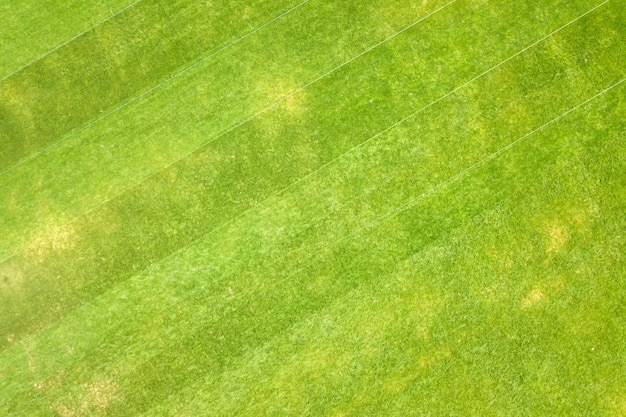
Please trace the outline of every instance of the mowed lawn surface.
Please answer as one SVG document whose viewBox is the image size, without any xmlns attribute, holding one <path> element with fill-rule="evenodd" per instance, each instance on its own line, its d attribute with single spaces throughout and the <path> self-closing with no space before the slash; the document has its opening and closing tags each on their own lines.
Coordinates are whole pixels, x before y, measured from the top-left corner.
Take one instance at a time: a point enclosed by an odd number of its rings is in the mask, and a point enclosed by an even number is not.
<svg viewBox="0 0 626 417">
<path fill-rule="evenodd" d="M 30 0 L 0 6 L 0 416 L 626 416 L 626 3 L 622 0 L 527 1 L 487 0 L 374 1 L 266 0 L 213 2 L 189 0 L 53 2 Z"/>
</svg>

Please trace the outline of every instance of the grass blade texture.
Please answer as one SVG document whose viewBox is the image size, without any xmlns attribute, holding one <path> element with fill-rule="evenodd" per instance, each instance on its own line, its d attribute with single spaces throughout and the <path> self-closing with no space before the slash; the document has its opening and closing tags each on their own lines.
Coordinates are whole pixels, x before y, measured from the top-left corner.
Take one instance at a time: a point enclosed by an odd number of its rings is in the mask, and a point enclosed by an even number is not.
<svg viewBox="0 0 626 417">
<path fill-rule="evenodd" d="M 6 10 L 6 63 L 0 63 L 0 185 L 0 415 L 21 416 L 626 416 L 626 20 L 626 4 L 619 0 L 536 1 L 302 1 L 200 2 L 195 0 L 84 3 L 51 9 L 33 0 Z M 58 19 L 71 13 L 70 23 L 38 27 L 37 22 Z"/>
<path fill-rule="evenodd" d="M 4 2 L 0 6 L 0 39 L 2 43 L 2 54 L 0 58 L 0 80 L 4 81 L 37 62 L 58 49 L 78 38 L 85 35 L 110 19 L 135 6 L 140 0 L 113 0 L 94 2 L 76 1 L 52 1 Z"/>
</svg>

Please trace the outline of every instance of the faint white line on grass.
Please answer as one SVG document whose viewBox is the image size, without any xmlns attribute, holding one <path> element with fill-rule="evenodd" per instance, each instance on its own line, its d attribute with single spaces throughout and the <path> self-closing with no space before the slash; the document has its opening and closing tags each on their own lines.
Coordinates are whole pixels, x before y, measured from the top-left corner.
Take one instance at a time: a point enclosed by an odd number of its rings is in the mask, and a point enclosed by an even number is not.
<svg viewBox="0 0 626 417">
<path fill-rule="evenodd" d="M 268 278 L 279 276 L 296 268 L 326 250 L 348 239 L 356 234 L 400 213 L 408 208 L 418 200 L 425 197 L 438 189 L 443 187 L 478 166 L 496 157 L 532 135 L 558 121 L 583 106 L 616 87 L 626 81 L 626 77 L 618 82 L 612 85 L 566 111 L 496 151 L 427 190 L 374 220 L 364 225 L 334 241 L 319 248 L 308 255 L 301 258 L 289 266 L 277 272 L 270 274 Z M 237 293 L 233 298 L 241 298 L 254 292 L 256 288 L 248 287 Z M 462 324 L 449 332 L 453 334 L 464 328 L 467 324 Z M 170 258 L 185 248 L 181 248 L 164 258 L 163 260 Z M 283 277 L 272 284 L 275 286 L 287 279 L 287 277 Z M 226 317 L 227 311 L 220 315 L 220 319 Z M 187 247 L 192 244 L 184 246 Z"/>
<path fill-rule="evenodd" d="M 126 192 L 138 186 L 145 181 L 190 155 L 226 134 L 251 120 L 313 84 L 336 71 L 414 26 L 458 0 L 453 0 L 432 12 L 426 15 L 382 41 L 378 43 L 302 87 L 285 96 L 251 116 L 219 133 L 213 138 L 173 161 L 124 190 L 104 200 L 91 208 L 80 216 L 67 223 L 71 224 L 80 218 L 96 210 L 100 207 L 117 198 Z M 102 116 L 57 142 L 52 144 L 26 159 L 15 165 L 0 172 L 1 175 L 14 168 L 30 160 L 82 130 L 96 123 L 117 110 L 113 110 L 107 114 Z M 291 188 L 320 170 L 326 167 L 344 155 L 341 155 L 333 160 L 284 188 L 271 195 L 266 199 L 262 201 L 259 205 L 264 203 L 279 194 Z M 308 2 L 311 0 L 306 0 L 298 5 L 234 42 L 233 44 L 241 40 L 249 35 Z M 256 205 L 207 233 L 211 233 L 224 227 L 258 206 Z M 187 68 L 172 77 L 179 75 L 213 56 L 226 48 L 226 46 L 220 50 Z M 16 256 L 20 251 L 18 251 L 0 260 L 0 264 Z M 120 109 L 142 96 L 139 96 L 117 108 Z M 144 95 L 165 83 L 167 80 L 142 94 Z M 193 244 L 194 242 L 185 246 Z"/>
<path fill-rule="evenodd" d="M 580 103 L 517 139 L 512 142 L 446 179 L 384 214 L 336 240 L 322 246 L 308 255 L 295 262 L 272 276 L 284 273 L 305 262 L 326 249 L 344 241 L 352 236 L 404 211 L 421 199 L 426 197 L 435 191 L 454 181 L 475 168 L 493 159 L 529 137 L 558 121 L 585 105 L 618 86 L 624 82 L 626 78 L 624 78 L 619 81 L 606 88 Z"/>
<path fill-rule="evenodd" d="M 277 272 L 270 274 L 271 278 L 285 273 L 302 264 L 323 251 L 344 241 L 358 233 L 402 212 L 408 208 L 419 199 L 424 198 L 438 189 L 455 180 L 474 168 L 496 157 L 532 135 L 565 117 L 576 110 L 623 83 L 626 79 L 625 77 L 619 81 L 597 93 L 591 97 L 573 107 L 496 151 L 439 183 L 379 217 L 369 222 L 349 233 L 319 248 L 308 255 L 301 258 L 289 266 Z M 227 224 L 224 224 L 214 229 L 203 236 L 169 254 L 159 261 L 162 262 L 173 257 L 178 253 L 204 238 L 210 233 L 222 228 Z M 237 293 L 233 298 L 239 298 L 253 292 L 254 288 L 249 287 Z M 464 323 L 452 331 L 453 333 L 465 327 Z M 227 222 L 232 223 L 236 218 L 243 216 L 245 212 Z M 81 307 L 89 302 L 84 301 L 81 303 Z M 141 272 L 133 276 L 135 277 L 140 276 Z M 254 210 L 255 206 L 247 211 Z M 146 267 L 143 271 L 147 270 L 150 267 Z M 135 278 L 139 282 L 146 280 L 139 280 Z M 8 347 L 0 351 L 4 351 Z"/>
<path fill-rule="evenodd" d="M 606 88 L 580 103 L 510 143 L 439 183 L 379 217 L 367 223 L 342 237 L 322 246 L 279 271 L 269 274 L 268 278 L 276 277 L 284 274 L 303 264 L 325 250 L 334 246 L 348 239 L 356 234 L 400 213 L 408 208 L 418 200 L 424 198 L 438 189 L 443 187 L 476 167 L 485 163 L 501 154 L 532 135 L 558 121 L 578 109 L 626 81 L 626 77 L 616 83 Z M 257 289 L 253 287 L 248 287 L 236 293 L 232 298 L 241 298 L 254 292 Z M 449 332 L 453 334 L 464 328 L 467 324 L 462 324 Z M 283 281 L 287 279 L 287 275 L 273 282 L 274 286 L 278 285 Z M 162 261 L 170 258 L 185 248 L 184 247 L 165 257 Z M 218 319 L 225 318 L 228 312 L 222 312 Z M 148 279 L 149 277 L 143 280 L 135 279 L 140 282 Z M 224 307 L 225 303 L 218 306 Z M 192 244 L 184 246 L 187 247 Z"/>
<path fill-rule="evenodd" d="M 420 199 L 425 197 L 442 187 L 452 182 L 466 173 L 496 157 L 532 135 L 558 121 L 578 109 L 623 83 L 626 79 L 625 78 L 606 88 L 580 103 L 510 143 L 439 183 L 379 217 L 357 228 L 353 231 L 332 242 L 322 246 L 296 261 L 291 265 L 278 272 L 270 275 L 276 276 L 292 269 L 303 263 L 325 250 L 349 238 L 354 235 L 383 221 L 388 218 L 400 213 L 408 208 Z M 305 178 L 304 177 L 295 183 L 273 194 L 253 207 L 241 213 L 227 222 L 215 228 L 193 241 L 161 259 L 163 261 L 173 257 L 178 253 L 206 238 L 206 236 L 219 230 L 225 227 L 251 211 L 261 206 L 268 201 L 291 187 Z"/>
<path fill-rule="evenodd" d="M 171 162 L 167 164 L 122 192 L 93 207 L 92 210 L 124 193 L 124 192 L 137 186 L 152 176 L 194 153 L 200 149 L 250 121 L 324 78 L 328 76 L 388 41 L 392 39 L 458 0 L 453 0 L 387 38 L 317 78 L 276 101 L 250 116 L 220 132 L 211 139 Z M 188 67 L 182 70 L 171 77 L 109 112 L 92 121 L 67 135 L 58 141 L 53 143 L 12 166 L 0 172 L 0 176 L 29 161 L 114 113 L 184 73 L 245 38 L 295 9 L 300 7 L 310 0 L 307 0 L 249 33 L 231 44 L 226 46 Z M 419 113 L 500 66 L 582 18 L 610 1 L 606 0 L 598 5 L 513 55 L 446 94 L 433 102 L 402 119 L 387 129 L 380 132 L 371 138 L 349 150 L 328 163 L 324 167 L 377 137 L 401 123 L 413 117 Z"/>
<path fill-rule="evenodd" d="M 410 207 L 415 202 L 460 177 L 467 172 L 499 155 L 535 133 L 554 123 L 588 103 L 623 83 L 626 78 L 621 80 L 568 110 L 521 137 L 457 173 L 445 180 L 383 215 L 336 240 L 325 245 L 280 271 L 270 275 L 275 276 L 286 272 L 300 265 L 325 250 L 342 242 L 356 234 L 402 212 Z M 434 102 L 417 111 L 416 113 L 405 118 L 367 140 L 368 142 L 446 97 L 496 68 L 559 31 L 587 14 L 609 2 L 608 0 L 599 5 L 519 52 L 511 56 L 500 63 L 441 97 Z M 274 193 L 266 199 L 220 226 L 214 229 L 162 259 L 163 260 L 170 258 L 185 248 L 190 246 L 204 238 L 209 234 L 224 227 L 254 209 L 312 175 L 358 147 L 362 146 L 365 142 L 356 146 L 319 168 L 296 181 L 292 184 Z M 250 293 L 252 289 L 237 294 L 240 295 Z M 3 262 L 13 256 L 0 261 Z"/>
<path fill-rule="evenodd" d="M 41 149 L 35 153 L 30 155 L 12 166 L 0 171 L 0 176 L 14 169 L 35 158 L 60 144 L 84 130 L 92 126 L 116 112 L 124 108 L 155 90 L 168 83 L 227 49 L 233 46 L 291 12 L 299 8 L 311 0 L 306 0 L 302 2 L 242 36 L 234 41 L 222 47 L 214 52 L 191 65 L 177 72 L 165 80 L 136 96 L 130 99 L 119 106 L 95 119 L 76 130 L 73 131 L 59 140 Z M 163 169 L 170 165 L 166 165 Z"/>
<path fill-rule="evenodd" d="M 566 28 L 610 1 L 611 0 L 607 0 L 555 30 L 547 35 L 529 45 L 518 52 L 512 55 L 466 82 L 457 87 L 428 104 L 403 118 L 364 141 L 356 145 L 319 168 L 322 169 L 360 148 L 408 120 L 416 116 L 425 110 L 429 108 L 479 79 L 535 46 Z M 301 179 L 304 179 L 316 172 L 316 170 Z"/>
<path fill-rule="evenodd" d="M 311 172 L 300 178 L 284 188 L 273 193 L 265 199 L 219 226 L 184 246 L 181 250 L 199 241 L 206 235 L 222 229 L 253 210 L 261 206 L 273 198 L 296 186 L 350 153 L 372 141 L 423 111 L 487 74 L 519 55 L 562 30 L 610 1 L 607 0 L 598 5 L 516 53 L 497 64 L 430 103 L 360 143 Z M 123 194 L 127 191 L 138 186 L 152 176 L 172 165 L 233 129 L 255 117 L 306 87 L 306 86 L 293 92 L 267 107 L 255 115 L 219 134 L 209 142 L 207 142 L 148 176 L 127 189 L 101 202 L 67 224 L 71 224 L 81 217 L 87 215 Z M 450 2 L 409 26 L 413 26 L 431 15 L 448 6 Z M 0 260 L 0 264 L 17 255 L 18 251 Z M 359 55 L 360 57 L 386 41 L 382 41 Z M 332 72 L 357 58 L 357 56 L 331 71 Z M 315 80 L 318 81 L 329 73 Z M 397 35 L 392 35 L 389 39 L 393 38 Z"/>
<path fill-rule="evenodd" d="M 84 31 L 76 35 L 45 53 L 36 58 L 30 62 L 21 67 L 0 79 L 0 83 L 1 83 L 12 76 L 20 72 L 54 52 L 73 41 L 98 27 L 141 2 L 143 0 L 138 0 L 133 3 L 114 13 L 110 16 L 96 24 L 90 27 Z"/>
<path fill-rule="evenodd" d="M 220 132 L 211 139 L 169 163 L 122 191 L 106 199 L 94 206 L 82 215 L 67 224 L 71 224 L 79 218 L 92 212 L 130 190 L 138 186 L 147 180 L 218 139 L 241 126 L 316 83 L 378 47 L 401 34 L 450 5 L 458 0 L 453 0 L 424 16 L 345 62 L 290 93 L 250 116 Z M 196 66 L 229 47 L 237 43 L 278 19 L 309 2 L 311 0 L 306 0 L 228 45 L 175 74 L 171 77 L 109 112 L 103 115 L 54 143 L 44 148 L 16 164 L 0 172 L 0 176 L 13 169 L 33 159 L 64 141 L 128 105 Z M 2 263 L 16 255 L 16 252 L 0 261 Z M 307 178 L 310 174 L 302 178 Z"/>
<path fill-rule="evenodd" d="M 516 53 L 512 55 L 466 82 L 428 104 L 391 125 L 362 142 L 354 146 L 313 171 L 300 178 L 288 186 L 271 195 L 266 199 L 262 201 L 259 205 L 263 204 L 272 198 L 292 188 L 302 182 L 346 156 L 393 129 L 404 122 L 412 118 L 465 87 L 493 71 L 512 59 L 516 57 L 559 32 L 610 1 L 611 0 L 607 0 L 562 26 Z"/>
<path fill-rule="evenodd" d="M 371 137 L 346 151 L 313 171 L 298 179 L 291 184 L 273 193 L 252 207 L 246 210 L 219 226 L 211 230 L 167 256 L 162 259 L 164 260 L 170 258 L 180 251 L 199 242 L 208 235 L 224 228 L 233 223 L 250 212 L 261 207 L 269 201 L 279 195 L 293 188 L 357 149 L 385 133 L 389 131 L 428 108 L 489 73 L 519 55 L 562 30 L 610 1 L 606 1 L 593 8 L 521 50 L 514 54 L 475 77 L 452 90 L 439 98 L 400 120 Z M 421 194 L 420 197 L 424 196 L 478 165 L 498 155 L 527 137 L 560 119 L 578 108 L 622 83 L 624 79 L 615 84 L 546 123 L 538 128 L 469 167 L 440 184 Z"/>
<path fill-rule="evenodd" d="M 220 230 L 236 221 L 250 212 L 262 206 L 269 201 L 279 195 L 291 189 L 320 172 L 347 155 L 364 146 L 368 143 L 393 129 L 404 122 L 414 117 L 418 114 L 437 103 L 501 66 L 515 57 L 519 55 L 562 30 L 610 1 L 606 1 L 593 8 L 533 43 L 497 64 L 430 103 L 379 132 L 373 136 L 349 149 L 318 168 L 298 179 L 291 184 L 271 194 L 265 199 L 219 226 L 211 230 L 163 259 L 167 259 L 177 252 L 200 241 L 207 235 Z M 92 210 L 98 207 L 96 206 Z"/>
</svg>

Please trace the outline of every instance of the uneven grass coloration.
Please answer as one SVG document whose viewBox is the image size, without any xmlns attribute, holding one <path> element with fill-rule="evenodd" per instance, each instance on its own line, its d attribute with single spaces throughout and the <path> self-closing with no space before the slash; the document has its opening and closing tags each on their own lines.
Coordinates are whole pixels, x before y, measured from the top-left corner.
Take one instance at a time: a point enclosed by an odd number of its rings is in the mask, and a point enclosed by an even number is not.
<svg viewBox="0 0 626 417">
<path fill-rule="evenodd" d="M 0 237 L 0 415 L 17 416 L 279 416 L 626 416 L 626 3 L 621 0 L 536 1 L 300 1 L 201 2 L 197 1 L 71 2 L 53 7 L 39 0 L 0 7 Z"/>
</svg>

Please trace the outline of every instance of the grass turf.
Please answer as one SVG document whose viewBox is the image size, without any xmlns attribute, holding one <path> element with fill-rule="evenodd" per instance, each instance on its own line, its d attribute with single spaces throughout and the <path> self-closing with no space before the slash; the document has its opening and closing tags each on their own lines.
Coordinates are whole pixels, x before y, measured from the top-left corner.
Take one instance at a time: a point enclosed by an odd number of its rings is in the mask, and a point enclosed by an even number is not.
<svg viewBox="0 0 626 417">
<path fill-rule="evenodd" d="M 69 1 L 29 2 L 4 2 L 0 7 L 0 37 L 2 44 L 2 56 L 0 56 L 0 79 L 4 81 L 67 43 L 73 41 L 134 5 L 130 0 L 113 0 L 94 2 L 83 2 L 75 0 Z"/>
<path fill-rule="evenodd" d="M 617 415 L 626 412 L 624 366 L 624 172 L 624 2 L 433 2 L 416 4 L 391 0 L 370 5 L 326 2 L 202 5 L 196 2 L 141 2 L 1 82 L 3 170 L 0 176 L 2 251 L 0 294 L 0 411 L 12 415 Z"/>
</svg>

